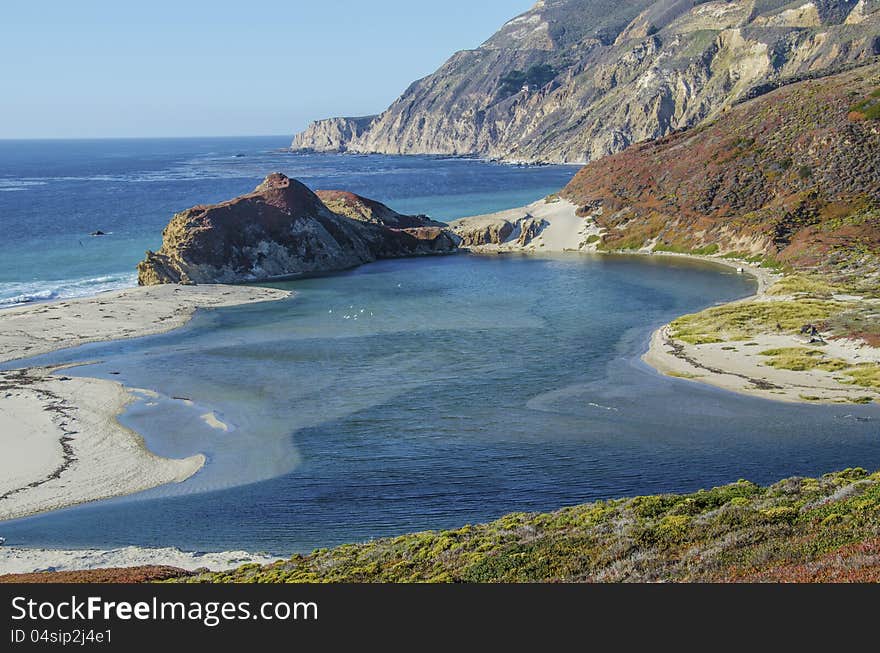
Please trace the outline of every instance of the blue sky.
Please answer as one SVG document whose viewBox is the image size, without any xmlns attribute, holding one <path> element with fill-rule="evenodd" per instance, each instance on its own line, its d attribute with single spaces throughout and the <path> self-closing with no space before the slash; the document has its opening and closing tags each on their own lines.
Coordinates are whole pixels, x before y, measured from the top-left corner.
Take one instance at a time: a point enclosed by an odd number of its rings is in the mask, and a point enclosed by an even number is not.
<svg viewBox="0 0 880 653">
<path fill-rule="evenodd" d="M 362 115 L 381 111 L 416 79 L 432 72 L 454 51 L 477 46 L 507 20 L 531 7 L 533 0 L 448 0 L 432 3 L 398 0 L 291 0 L 287 2 L 156 0 L 145 2 L 45 0 L 41 2 L 6 2 L 0 18 L 0 76 L 3 86 L 0 104 L 0 138 L 69 138 L 212 135 L 292 134 L 313 119 L 335 115 Z"/>
</svg>

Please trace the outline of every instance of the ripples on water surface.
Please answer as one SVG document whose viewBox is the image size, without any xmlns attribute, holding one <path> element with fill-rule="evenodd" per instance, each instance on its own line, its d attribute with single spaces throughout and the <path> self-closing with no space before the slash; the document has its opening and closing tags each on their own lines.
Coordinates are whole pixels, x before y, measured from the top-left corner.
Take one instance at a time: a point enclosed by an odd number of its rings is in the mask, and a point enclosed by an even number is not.
<svg viewBox="0 0 880 653">
<path fill-rule="evenodd" d="M 751 293 L 751 281 L 714 267 L 677 260 L 590 257 L 573 255 L 543 258 L 461 256 L 376 263 L 348 273 L 281 284 L 298 292 L 292 300 L 202 313 L 184 330 L 141 340 L 91 346 L 42 358 L 46 361 L 101 359 L 105 362 L 77 370 L 161 393 L 136 404 L 122 420 L 145 435 L 152 449 L 169 456 L 207 452 L 209 466 L 185 484 L 1 525 L 10 543 L 57 546 L 174 545 L 189 549 L 259 549 L 282 553 L 414 530 L 457 526 L 518 510 L 545 510 L 600 498 L 665 491 L 687 491 L 746 478 L 765 483 L 793 474 L 816 474 L 849 466 L 880 467 L 876 407 L 789 405 L 744 397 L 658 375 L 638 361 L 652 328 L 680 314 Z M 201 417 L 211 412 L 229 431 L 209 427 Z"/>
</svg>

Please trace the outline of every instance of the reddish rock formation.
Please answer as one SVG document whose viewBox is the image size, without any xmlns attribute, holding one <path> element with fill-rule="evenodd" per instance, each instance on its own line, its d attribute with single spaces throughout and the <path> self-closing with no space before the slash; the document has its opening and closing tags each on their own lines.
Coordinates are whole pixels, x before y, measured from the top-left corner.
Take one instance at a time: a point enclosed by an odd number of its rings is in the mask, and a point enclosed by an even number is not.
<svg viewBox="0 0 880 653">
<path fill-rule="evenodd" d="M 425 227 L 445 227 L 444 223 L 435 221 L 424 215 L 404 215 L 397 212 L 380 202 L 363 197 L 347 191 L 331 190 L 317 190 L 316 194 L 326 206 L 336 213 L 357 220 L 381 225 L 392 228 L 405 229 Z"/>
<path fill-rule="evenodd" d="M 279 173 L 272 173 L 252 193 L 218 204 L 197 206 L 175 215 L 163 232 L 163 243 L 159 252 L 147 252 L 146 259 L 138 265 L 138 279 L 141 286 L 168 283 L 222 283 L 263 280 L 345 269 L 378 259 L 456 252 L 456 243 L 447 232 L 428 219 L 397 214 L 378 202 L 352 195 L 353 200 L 335 195 L 334 203 L 353 213 L 356 207 L 366 215 L 373 215 L 419 227 L 415 229 L 390 228 L 379 221 L 356 220 L 332 211 L 306 186 Z"/>
</svg>

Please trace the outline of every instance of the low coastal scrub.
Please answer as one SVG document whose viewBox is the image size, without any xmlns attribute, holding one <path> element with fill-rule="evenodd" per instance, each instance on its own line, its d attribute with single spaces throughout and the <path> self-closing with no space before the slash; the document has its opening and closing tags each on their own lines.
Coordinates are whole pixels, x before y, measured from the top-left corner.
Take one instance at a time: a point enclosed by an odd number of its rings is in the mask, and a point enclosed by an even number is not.
<svg viewBox="0 0 880 653">
<path fill-rule="evenodd" d="M 829 372 L 843 372 L 844 377 L 850 377 L 844 383 L 869 388 L 880 388 L 880 364 L 874 363 L 866 363 L 853 365 L 843 360 L 829 357 L 820 350 L 796 347 L 790 348 L 781 348 L 764 351 L 759 355 L 769 357 L 765 364 L 775 368 L 796 371 L 823 370 Z M 868 403 L 872 401 L 872 397 L 857 398 L 856 403 Z"/>
<path fill-rule="evenodd" d="M 845 360 L 829 358 L 820 350 L 795 347 L 790 348 L 781 348 L 764 351 L 759 355 L 768 357 L 766 365 L 779 369 L 798 371 L 805 371 L 817 369 L 830 372 L 846 369 L 850 366 Z"/>
<path fill-rule="evenodd" d="M 874 363 L 869 363 L 856 366 L 846 371 L 845 374 L 852 378 L 852 383 L 863 387 L 876 388 L 880 388 L 880 364 Z"/>
<path fill-rule="evenodd" d="M 743 261 L 750 264 L 780 272 L 786 269 L 786 265 L 775 258 L 775 257 L 763 254 L 751 254 L 747 252 L 737 251 L 731 251 L 720 255 L 720 259 L 735 260 Z"/>
<path fill-rule="evenodd" d="M 798 295 L 829 300 L 833 295 L 846 292 L 846 288 L 838 284 L 832 283 L 822 277 L 799 274 L 792 274 L 786 276 L 767 290 L 767 294 L 773 296 L 789 296 Z"/>
<path fill-rule="evenodd" d="M 718 253 L 720 248 L 718 244 L 713 243 L 702 247 L 692 248 L 685 246 L 672 243 L 659 243 L 654 247 L 653 251 L 660 253 L 675 253 L 702 256 L 709 256 Z"/>
<path fill-rule="evenodd" d="M 773 332 L 782 333 L 798 333 L 804 324 L 821 322 L 845 310 L 848 304 L 834 301 L 804 299 L 797 301 L 743 302 L 714 307 L 696 314 L 686 315 L 672 322 L 670 326 L 672 337 L 691 344 L 702 344 L 744 340 L 761 333 Z"/>
<path fill-rule="evenodd" d="M 849 469 L 817 478 L 791 478 L 763 488 L 746 480 L 685 495 L 665 494 L 597 502 L 546 513 L 512 513 L 488 524 L 468 525 L 455 530 L 425 532 L 320 550 L 266 566 L 247 565 L 235 570 L 180 578 L 180 582 L 486 582 L 757 581 L 793 580 L 880 581 L 880 472 L 871 474 L 863 469 Z"/>
<path fill-rule="evenodd" d="M 863 120 L 880 120 L 880 87 L 871 93 L 869 97 L 853 106 L 850 113 L 850 119 L 858 121 Z"/>
<path fill-rule="evenodd" d="M 875 347 L 880 347 L 880 320 L 877 319 L 878 309 L 876 305 L 869 303 L 865 303 L 833 316 L 826 321 L 824 326 L 836 336 L 846 338 L 863 341 Z"/>
</svg>

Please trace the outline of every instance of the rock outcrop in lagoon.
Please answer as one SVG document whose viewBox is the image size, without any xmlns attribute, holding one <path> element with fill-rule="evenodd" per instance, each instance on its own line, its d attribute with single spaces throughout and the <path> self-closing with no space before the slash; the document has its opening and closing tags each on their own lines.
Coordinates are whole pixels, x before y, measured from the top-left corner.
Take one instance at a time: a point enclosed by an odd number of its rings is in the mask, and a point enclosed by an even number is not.
<svg viewBox="0 0 880 653">
<path fill-rule="evenodd" d="M 272 173 L 252 193 L 218 204 L 197 206 L 175 215 L 163 232 L 163 244 L 158 252 L 147 251 L 145 260 L 138 264 L 138 281 L 141 286 L 171 283 L 225 283 L 264 280 L 340 270 L 381 259 L 453 253 L 457 250 L 456 240 L 442 225 L 423 216 L 404 216 L 378 202 L 349 193 L 330 191 L 322 193 L 336 210 L 328 207 L 321 198 L 301 183 L 280 173 Z"/>
<path fill-rule="evenodd" d="M 824 75 L 865 62 L 880 54 L 880 0 L 639 0 L 542 0 L 527 12 L 511 20 L 480 47 L 456 53 L 434 73 L 413 83 L 388 109 L 375 117 L 330 119 L 314 122 L 291 143 L 294 150 L 402 154 L 476 155 L 512 161 L 588 162 L 621 151 L 633 143 L 658 137 L 714 119 L 738 102 L 799 78 Z"/>
</svg>

